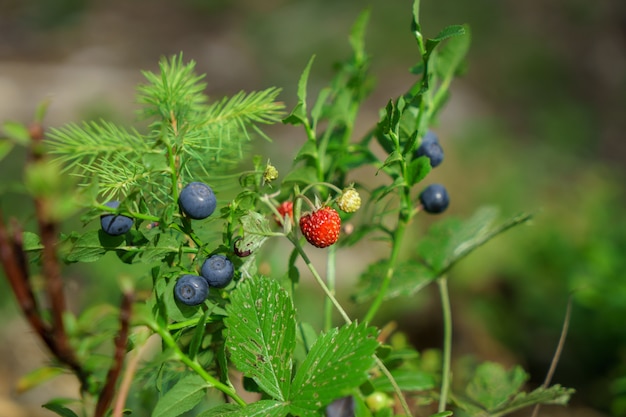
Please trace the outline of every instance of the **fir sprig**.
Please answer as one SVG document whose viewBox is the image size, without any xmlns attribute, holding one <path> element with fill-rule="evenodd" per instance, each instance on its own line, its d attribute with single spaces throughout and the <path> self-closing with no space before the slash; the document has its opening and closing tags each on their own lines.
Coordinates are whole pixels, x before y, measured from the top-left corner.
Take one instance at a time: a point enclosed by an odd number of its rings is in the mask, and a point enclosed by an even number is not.
<svg viewBox="0 0 626 417">
<path fill-rule="evenodd" d="M 195 62 L 183 63 L 182 55 L 160 60 L 160 73 L 142 72 L 148 82 L 138 87 L 137 101 L 142 105 L 140 118 L 152 120 L 146 135 L 104 121 L 70 125 L 49 131 L 49 144 L 58 161 L 64 164 L 66 170 L 81 178 L 81 186 L 97 183 L 99 195 L 108 198 L 128 195 L 133 191 L 157 201 L 171 194 L 172 184 L 212 178 L 235 166 L 245 155 L 244 145 L 249 142 L 253 133 L 266 137 L 255 124 L 268 124 L 280 121 L 283 104 L 275 100 L 281 90 L 274 88 L 248 93 L 240 92 L 212 103 L 204 93 L 207 84 L 202 81 L 205 75 L 195 75 Z"/>
</svg>

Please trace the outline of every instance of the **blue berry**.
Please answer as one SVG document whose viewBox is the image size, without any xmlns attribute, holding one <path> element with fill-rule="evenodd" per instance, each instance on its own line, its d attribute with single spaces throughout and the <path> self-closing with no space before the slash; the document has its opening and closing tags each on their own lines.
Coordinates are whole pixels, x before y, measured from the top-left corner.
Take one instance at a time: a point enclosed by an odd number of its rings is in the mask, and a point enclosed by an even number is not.
<svg viewBox="0 0 626 417">
<path fill-rule="evenodd" d="M 122 235 L 126 233 L 130 230 L 133 225 L 134 221 L 133 219 L 126 216 L 110 213 L 101 215 L 100 220 L 102 230 L 106 233 L 112 236 L 117 236 Z M 119 201 L 111 201 L 104 204 L 105 206 L 116 209 L 119 207 L 120 203 Z"/>
<path fill-rule="evenodd" d="M 205 301 L 209 292 L 209 287 L 207 282 L 203 277 L 187 274 L 179 278 L 175 285 L 174 291 L 176 299 L 182 303 L 191 306 L 199 305 Z"/>
<path fill-rule="evenodd" d="M 445 187 L 439 184 L 431 184 L 422 191 L 419 197 L 421 204 L 426 212 L 434 214 L 440 213 L 446 210 L 449 204 L 449 196 Z"/>
<path fill-rule="evenodd" d="M 201 268 L 201 274 L 206 280 L 210 286 L 220 288 L 226 287 L 232 279 L 234 272 L 234 268 L 231 261 L 223 255 L 213 255 L 204 262 Z"/>
<path fill-rule="evenodd" d="M 428 130 L 424 136 L 420 145 L 415 153 L 415 157 L 426 156 L 429 158 L 432 169 L 441 164 L 444 158 L 444 153 L 437 136 L 432 130 Z"/>
<path fill-rule="evenodd" d="M 178 201 L 181 209 L 190 218 L 199 220 L 209 217 L 214 211 L 216 207 L 216 198 L 211 187 L 201 182 L 192 182 L 187 185 L 181 190 Z"/>
</svg>

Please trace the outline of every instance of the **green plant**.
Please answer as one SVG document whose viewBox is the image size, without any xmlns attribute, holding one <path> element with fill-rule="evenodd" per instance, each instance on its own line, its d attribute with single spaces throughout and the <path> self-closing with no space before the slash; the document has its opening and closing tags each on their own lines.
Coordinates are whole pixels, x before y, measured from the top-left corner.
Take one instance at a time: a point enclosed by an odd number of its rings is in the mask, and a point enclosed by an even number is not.
<svg viewBox="0 0 626 417">
<path fill-rule="evenodd" d="M 42 130 L 44 108 L 38 111 L 32 128 L 6 122 L 0 155 L 6 156 L 16 143 L 29 149 L 24 188 L 34 200 L 38 222 L 37 233 L 24 230 L 15 221 L 10 228 L 0 216 L 0 241 L 3 267 L 23 313 L 56 359 L 49 372 L 30 376 L 31 384 L 43 382 L 41 375 L 55 375 L 60 368 L 69 368 L 81 382 L 81 399 L 74 404 L 54 399 L 43 406 L 63 416 L 123 414 L 130 390 L 146 395 L 151 416 L 178 416 L 193 409 L 200 416 L 317 416 L 337 401 L 358 416 L 412 415 L 409 398 L 437 417 L 458 413 L 499 416 L 532 404 L 565 404 L 573 391 L 556 385 L 522 393 L 526 374 L 519 368 L 508 371 L 493 362 L 480 365 L 462 393 L 450 393 L 452 319 L 447 274 L 458 261 L 499 234 L 532 218 L 526 213 L 498 223 L 496 211 L 485 207 L 466 221 L 447 219 L 434 226 L 405 260 L 401 254 L 407 229 L 422 209 L 432 212 L 445 210 L 439 198 L 433 211 L 415 189 L 431 170 L 431 157 L 416 153 L 448 98 L 451 80 L 460 72 L 469 44 L 469 27 L 449 25 L 433 38 L 424 38 L 419 21 L 419 1 L 414 2 L 411 24 L 419 59 L 411 71 L 417 78 L 405 94 L 387 102 L 376 125 L 359 141 L 353 138 L 359 108 L 372 87 L 363 39 L 369 12 L 360 15 L 349 34 L 353 56 L 339 66 L 333 81 L 311 102 L 306 98 L 313 58 L 307 64 L 298 83 L 298 105 L 284 118 L 275 87 L 209 103 L 201 78 L 181 55 L 162 60 L 159 73 L 144 72 L 147 83 L 137 89 L 142 118 L 150 122 L 145 134 L 102 121 Z M 130 278 L 121 280 L 122 302 L 117 310 L 96 305 L 73 318 L 65 307 L 59 258 L 66 264 L 97 261 L 110 251 L 123 262 L 145 264 L 152 284 L 149 295 L 137 294 Z M 389 338 L 373 325 L 383 303 L 396 297 L 412 295 L 431 284 L 437 284 L 443 305 L 444 333 L 441 368 L 431 368 L 413 347 Z M 342 260 L 340 249 L 368 238 L 386 240 L 391 250 L 385 258 L 371 262 L 354 291 L 353 300 L 369 307 L 362 317 L 352 318 L 335 296 L 336 264 Z M 251 135 L 264 135 L 258 125 L 281 121 L 304 128 L 306 137 L 289 172 L 283 176 L 260 156 L 248 158 Z M 300 288 L 297 260 L 301 260 L 323 292 L 324 329 L 316 330 L 299 314 L 293 298 Z M 292 244 L 285 277 L 268 277 L 258 272 L 257 263 L 268 241 L 281 238 Z M 234 266 L 233 283 L 212 283 L 202 266 L 206 260 L 226 254 Z M 134 220 L 127 233 L 112 236 L 90 227 L 93 219 L 113 215 Z M 177 288 L 183 277 L 196 276 L 200 268 L 211 288 L 208 297 Z M 294 223 L 301 226 L 305 239 L 326 251 L 326 275 L 312 262 Z M 374 189 L 351 178 L 355 168 L 370 167 L 388 180 Z M 82 209 L 87 231 L 59 235 L 57 225 Z M 137 368 L 137 359 L 152 334 L 160 337 L 161 353 Z M 208 204 L 195 213 L 202 199 L 182 185 L 211 182 Z M 34 290 L 30 278 L 30 264 L 39 266 L 47 284 L 42 292 Z M 245 390 L 258 394 L 257 401 L 247 402 L 234 384 L 231 369 L 241 373 Z M 312 207 L 323 207 L 309 218 L 303 211 L 303 201 Z M 353 227 L 339 235 L 340 216 Z M 49 298 L 49 320 L 38 300 Z M 78 182 L 69 185 L 60 179 L 69 172 Z M 221 397 L 207 397 L 207 392 L 221 393 Z M 118 207 L 101 202 L 119 200 Z M 188 302 L 176 302 L 182 293 Z M 110 334 L 118 333 L 111 347 Z M 335 326 L 335 313 L 343 324 Z M 331 206 L 345 210 L 341 216 Z"/>
</svg>

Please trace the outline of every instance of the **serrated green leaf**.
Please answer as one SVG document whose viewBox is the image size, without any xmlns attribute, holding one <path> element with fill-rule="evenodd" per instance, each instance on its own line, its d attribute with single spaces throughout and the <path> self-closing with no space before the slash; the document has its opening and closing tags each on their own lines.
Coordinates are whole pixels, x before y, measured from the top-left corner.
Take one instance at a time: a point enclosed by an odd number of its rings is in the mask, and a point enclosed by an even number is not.
<svg viewBox="0 0 626 417">
<path fill-rule="evenodd" d="M 399 296 L 409 296 L 413 295 L 431 283 L 436 277 L 432 270 L 424 265 L 414 261 L 402 262 L 394 269 L 394 273 L 384 299 L 386 300 L 395 298 Z M 384 279 L 387 269 L 387 261 L 381 261 L 376 263 L 371 264 L 365 272 L 360 277 L 357 291 L 353 296 L 354 301 L 360 304 L 372 299 L 376 296 Z"/>
<path fill-rule="evenodd" d="M 519 409 L 538 404 L 553 405 L 565 405 L 568 403 L 571 396 L 575 391 L 574 389 L 562 387 L 558 384 L 547 388 L 538 388 L 529 393 L 523 392 L 516 395 L 510 402 L 496 410 L 492 415 L 496 417 L 508 414 Z"/>
<path fill-rule="evenodd" d="M 435 378 L 432 374 L 418 370 L 399 368 L 401 369 L 397 369 L 391 370 L 391 374 L 402 391 L 422 391 L 431 389 L 436 386 Z M 382 376 L 373 380 L 372 383 L 376 390 L 387 392 L 394 392 L 394 388 L 391 384 L 386 376 Z"/>
<path fill-rule="evenodd" d="M 506 370 L 500 364 L 492 362 L 485 362 L 478 366 L 472 379 L 466 389 L 467 396 L 487 410 L 495 410 L 507 403 L 510 399 L 518 393 L 527 379 L 528 376 L 521 367 L 517 366 L 510 370 Z"/>
<path fill-rule="evenodd" d="M 440 43 L 445 40 L 452 37 L 461 36 L 465 34 L 467 29 L 462 25 L 450 25 L 441 30 L 438 35 L 431 39 L 427 39 L 426 46 L 427 53 L 431 53 L 434 48 Z"/>
<path fill-rule="evenodd" d="M 263 390 L 274 399 L 284 401 L 288 399 L 292 365 L 292 354 L 295 348 L 296 332 L 295 309 L 288 294 L 276 281 L 262 277 L 256 277 L 244 281 L 231 295 L 231 304 L 227 307 L 228 317 L 224 319 L 226 330 L 226 346 L 230 353 L 233 364 L 247 376 L 252 377 Z"/>
<path fill-rule="evenodd" d="M 197 374 L 191 374 L 184 377 L 175 384 L 165 395 L 160 398 L 155 407 L 152 414 L 153 417 L 176 417 L 193 408 L 205 397 L 206 390 L 210 385 Z"/>
<path fill-rule="evenodd" d="M 376 338 L 377 330 L 364 324 L 351 323 L 339 329 L 335 328 L 320 336 L 315 343 L 294 377 L 290 399 L 292 405 L 291 412 L 295 415 L 305 415 L 312 413 L 336 399 L 347 394 L 367 380 L 367 372 L 375 364 L 374 354 L 378 346 Z"/>
<path fill-rule="evenodd" d="M 434 68 L 435 73 L 442 79 L 451 79 L 463 61 L 469 49 L 471 38 L 469 26 L 464 25 L 459 27 L 452 25 L 452 31 L 456 34 L 438 49 L 436 53 L 436 60 Z M 461 29 L 463 33 L 461 35 Z"/>
<path fill-rule="evenodd" d="M 304 143 L 294 158 L 294 162 L 296 162 L 306 158 L 310 158 L 314 159 L 317 158 L 318 153 L 317 152 L 317 147 L 313 141 L 308 140 L 308 141 Z"/>
<path fill-rule="evenodd" d="M 36 234 L 25 230 L 22 234 L 22 238 L 23 242 L 22 244 L 23 250 L 27 252 L 38 251 L 44 248 L 43 247 L 40 237 Z"/>
<path fill-rule="evenodd" d="M 287 415 L 288 409 L 288 405 L 281 402 L 270 400 L 260 400 L 243 407 L 233 404 L 227 404 L 211 409 L 200 414 L 198 417 L 283 417 Z"/>
<path fill-rule="evenodd" d="M 180 250 L 181 244 L 176 237 L 168 233 L 158 233 L 150 242 L 150 243 L 140 248 L 140 255 L 135 260 L 148 264 L 162 261 L 165 256 L 171 253 L 178 253 Z"/>
<path fill-rule="evenodd" d="M 73 240 L 70 251 L 66 256 L 65 260 L 68 262 L 93 262 L 99 259 L 109 250 L 113 250 L 120 246 L 124 241 L 124 236 L 110 236 L 100 230 L 92 230 L 94 231 L 89 231 Z"/>
</svg>

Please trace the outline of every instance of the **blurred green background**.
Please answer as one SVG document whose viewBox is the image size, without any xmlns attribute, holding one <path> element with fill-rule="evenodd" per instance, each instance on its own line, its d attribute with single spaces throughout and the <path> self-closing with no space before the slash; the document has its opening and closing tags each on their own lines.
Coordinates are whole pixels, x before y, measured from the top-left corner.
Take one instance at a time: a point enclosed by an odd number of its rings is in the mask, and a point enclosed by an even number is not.
<svg viewBox="0 0 626 417">
<path fill-rule="evenodd" d="M 446 162 L 427 179 L 446 183 L 453 199 L 449 215 L 468 217 L 480 205 L 496 205 L 506 217 L 521 211 L 537 211 L 533 225 L 508 232 L 460 264 L 451 277 L 452 301 L 455 314 L 455 354 L 522 364 L 531 374 L 531 384 L 540 384 L 547 372 L 560 332 L 569 295 L 574 298 L 569 338 L 553 381 L 579 390 L 572 402 L 579 415 L 626 415 L 626 190 L 626 2 L 619 0 L 583 1 L 425 0 L 422 5 L 422 23 L 426 35 L 434 36 L 444 25 L 470 23 L 473 38 L 466 75 L 454 82 L 452 98 L 435 128 L 446 151 Z M 349 26 L 365 6 L 372 10 L 366 41 L 377 86 L 363 110 L 358 133 L 363 133 L 377 120 L 379 107 L 405 90 L 413 80 L 407 69 L 415 63 L 416 49 L 409 30 L 411 1 L 245 0 L 124 1 L 66 0 L 0 0 L 0 120 L 29 121 L 37 104 L 47 96 L 52 100 L 47 122 L 51 125 L 102 117 L 127 124 L 134 121 L 134 84 L 143 81 L 139 70 L 154 70 L 160 57 L 181 52 L 198 63 L 198 71 L 207 74 L 208 92 L 214 99 L 243 90 L 280 86 L 288 108 L 294 104 L 298 76 L 311 55 L 318 55 L 312 71 L 311 90 L 319 89 L 330 79 L 333 63 L 347 57 Z M 395 319 L 419 349 L 440 345 L 440 321 L 435 293 L 426 291 L 414 300 L 404 300 L 385 313 L 389 319 Z M 109 262 L 73 269 L 68 273 L 68 288 L 81 290 L 72 305 L 77 310 L 96 301 L 118 302 L 116 274 L 134 274 L 130 267 Z M 37 365 L 24 359 L 12 322 L 4 319 L 0 365 L 7 380 L 0 383 L 0 405 L 14 401 L 27 408 L 39 400 L 28 395 L 15 396 L 12 386 L 20 373 Z M 269 128 L 275 144 L 260 144 L 259 150 L 280 167 L 290 166 L 293 151 L 304 137 L 300 131 L 288 125 Z M 344 271 L 351 283 L 364 265 L 348 251 Z M 0 311 L 14 317 L 15 309 L 3 281 L 0 285 Z M 25 200 L 1 201 L 6 213 L 29 213 Z M 13 158 L 0 169 L 2 179 L 17 175 L 21 159 Z M 409 239 L 418 239 L 430 218 Z"/>
</svg>

